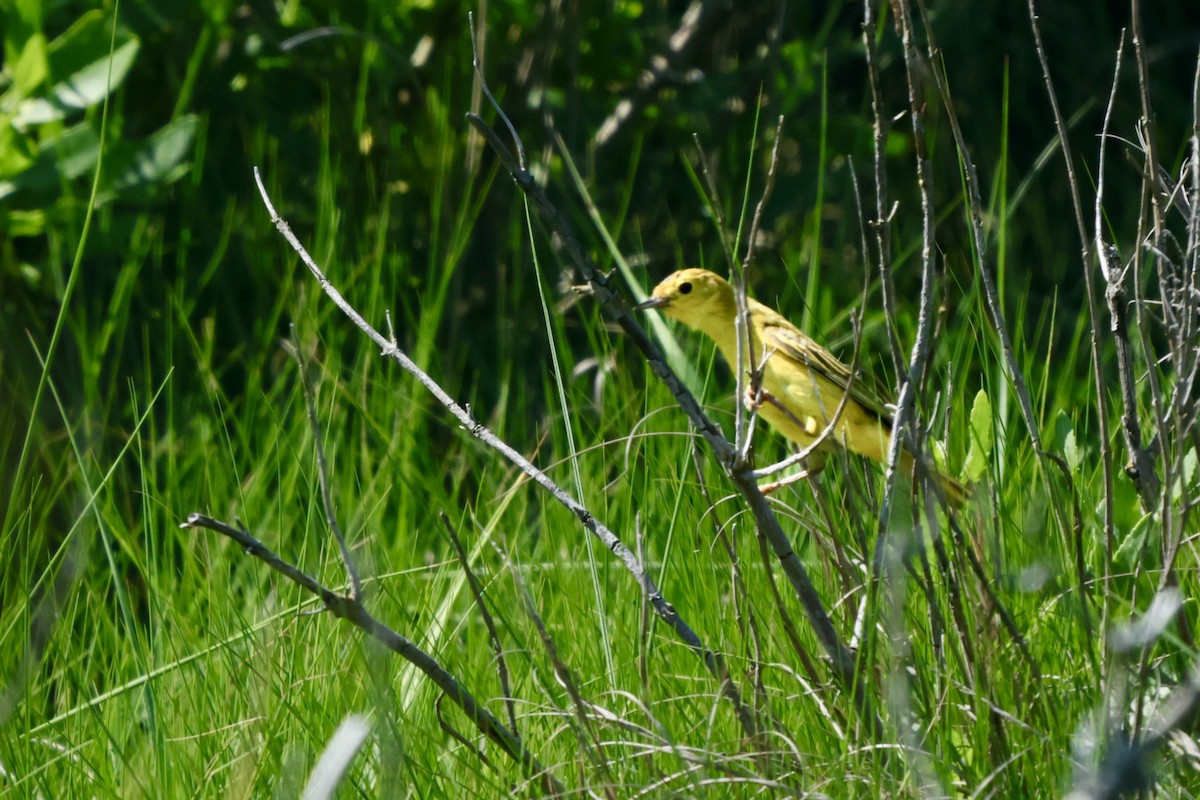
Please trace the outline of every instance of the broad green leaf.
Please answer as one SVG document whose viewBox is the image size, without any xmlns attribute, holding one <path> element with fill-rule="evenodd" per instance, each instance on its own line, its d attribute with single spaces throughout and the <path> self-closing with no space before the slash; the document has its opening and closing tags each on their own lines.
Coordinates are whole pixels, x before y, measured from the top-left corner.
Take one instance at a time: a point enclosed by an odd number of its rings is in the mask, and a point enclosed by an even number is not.
<svg viewBox="0 0 1200 800">
<path fill-rule="evenodd" d="M 16 0 L 10 3 L 0 3 L 0 22 L 2 22 L 6 61 L 10 59 L 15 61 L 18 53 L 22 52 L 28 40 L 35 36 L 42 36 L 44 4 L 42 0 Z"/>
<path fill-rule="evenodd" d="M 1050 444 L 1052 452 L 1062 455 L 1071 473 L 1075 474 L 1082 462 L 1083 455 L 1082 450 L 1078 443 L 1072 419 L 1063 410 L 1059 410 L 1054 422 L 1054 429 Z"/>
<path fill-rule="evenodd" d="M 99 152 L 99 136 L 94 123 L 84 122 L 46 140 L 34 160 L 22 171 L 5 181 L 0 181 L 0 200 L 19 191 L 55 191 L 66 180 L 77 178 L 94 168 Z"/>
<path fill-rule="evenodd" d="M 113 191 L 148 187 L 172 182 L 186 172 L 186 161 L 190 155 L 198 121 L 196 115 L 185 115 L 169 123 L 129 151 L 120 152 L 107 162 L 106 167 L 113 176 L 106 189 Z"/>
<path fill-rule="evenodd" d="M 37 32 L 25 41 L 20 53 L 12 67 L 11 86 L 3 99 L 3 108 L 10 109 L 18 102 L 30 96 L 46 79 L 49 71 L 48 67 L 45 36 Z"/>
<path fill-rule="evenodd" d="M 970 414 L 970 428 L 971 436 L 964 471 L 965 475 L 969 482 L 978 481 L 986 472 L 994 444 L 993 433 L 993 416 L 992 407 L 986 391 L 981 389 L 975 397 Z"/>
<path fill-rule="evenodd" d="M 1184 495 L 1185 490 L 1195 479 L 1198 466 L 1197 449 L 1193 447 L 1186 452 L 1182 460 L 1181 469 L 1172 488 L 1172 498 L 1179 501 Z"/>
<path fill-rule="evenodd" d="M 1066 412 L 1060 409 L 1055 417 L 1053 434 L 1051 438 L 1051 446 L 1053 452 L 1063 452 L 1065 447 L 1068 435 L 1073 433 L 1074 428 L 1073 422 Z"/>
<path fill-rule="evenodd" d="M 1082 462 L 1082 455 L 1077 443 L 1075 430 L 1071 430 L 1067 435 L 1063 445 L 1063 455 L 1072 474 L 1076 474 Z"/>
<path fill-rule="evenodd" d="M 1157 531 L 1157 527 L 1150 524 L 1154 518 L 1150 513 L 1140 517 L 1130 532 L 1119 543 L 1114 559 L 1117 563 L 1126 566 L 1132 566 L 1137 557 L 1139 557 L 1145 547 L 1155 542 L 1149 537 Z"/>
<path fill-rule="evenodd" d="M 931 439 L 930 443 L 930 450 L 935 466 L 942 471 L 946 471 L 947 455 L 945 444 L 938 440 Z"/>
<path fill-rule="evenodd" d="M 7 178 L 15 175 L 27 169 L 34 161 L 36 157 L 36 145 L 26 136 L 14 128 L 6 117 L 0 115 L 0 178 Z"/>
<path fill-rule="evenodd" d="M 49 43 L 47 50 L 51 79 L 57 84 L 99 62 L 106 61 L 111 51 L 115 51 L 137 38 L 129 31 L 118 24 L 114 39 L 112 13 L 97 9 L 84 14 L 68 29 Z"/>
<path fill-rule="evenodd" d="M 113 44 L 110 15 L 99 10 L 85 15 L 65 33 L 49 44 L 46 54 L 50 80 L 54 82 L 46 96 L 29 98 L 20 104 L 14 122 L 20 129 L 61 119 L 72 112 L 82 110 L 101 102 L 111 90 L 121 84 L 131 68 L 139 49 L 139 41 L 129 32 L 118 29 L 114 48 L 109 52 Z"/>
</svg>

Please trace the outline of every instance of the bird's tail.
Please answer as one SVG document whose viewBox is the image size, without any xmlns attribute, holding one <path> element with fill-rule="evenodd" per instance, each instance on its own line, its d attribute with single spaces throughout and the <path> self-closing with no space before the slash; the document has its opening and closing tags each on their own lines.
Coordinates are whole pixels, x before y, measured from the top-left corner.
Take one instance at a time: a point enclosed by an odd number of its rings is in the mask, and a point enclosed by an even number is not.
<svg viewBox="0 0 1200 800">
<path fill-rule="evenodd" d="M 937 470 L 933 470 L 931 477 L 950 507 L 956 509 L 962 508 L 972 495 L 972 488 L 953 478 Z M 906 474 L 915 477 L 915 463 L 911 454 L 906 450 L 901 452 L 900 467 Z"/>
</svg>

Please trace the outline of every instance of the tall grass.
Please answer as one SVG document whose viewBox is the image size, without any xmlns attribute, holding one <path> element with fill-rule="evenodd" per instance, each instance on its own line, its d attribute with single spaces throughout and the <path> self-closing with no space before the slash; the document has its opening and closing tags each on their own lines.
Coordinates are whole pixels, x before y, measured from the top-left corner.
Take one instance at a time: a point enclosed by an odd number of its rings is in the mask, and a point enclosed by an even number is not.
<svg viewBox="0 0 1200 800">
<path fill-rule="evenodd" d="M 1160 197 L 1162 224 L 1154 237 L 1150 184 L 1139 216 L 1110 188 L 1106 232 L 1127 261 L 1138 422 L 1166 485 L 1152 504 L 1126 479 L 1109 319 L 1087 317 L 1076 240 L 1043 275 L 1014 256 L 1067 222 L 1025 217 L 1026 185 L 1061 185 L 1061 160 L 1019 168 L 1005 146 L 983 172 L 983 252 L 971 249 L 972 196 L 934 87 L 926 86 L 939 244 L 932 362 L 916 407 L 949 471 L 982 458 L 975 496 L 954 522 L 901 481 L 881 532 L 882 471 L 850 456 L 771 500 L 880 716 L 876 730 L 838 681 L 752 515 L 663 386 L 588 296 L 563 289 L 582 280 L 490 153 L 469 161 L 463 125 L 473 88 L 464 65 L 412 90 L 404 64 L 371 39 L 354 56 L 353 104 L 327 87 L 303 111 L 239 109 L 242 140 L 203 136 L 187 179 L 160 205 L 94 208 L 96 230 L 84 240 L 79 209 L 96 205 L 68 184 L 60 202 L 74 222 L 47 233 L 46 252 L 61 255 L 83 240 L 82 292 L 22 295 L 64 307 L 65 335 L 39 416 L 28 414 L 47 335 L 31 312 L 29 340 L 4 324 L 1 447 L 12 454 L 29 426 L 32 449 L 0 530 L 0 796 L 297 796 L 341 721 L 365 712 L 371 731 L 339 790 L 343 796 L 497 797 L 541 792 L 542 784 L 482 736 L 422 675 L 226 539 L 179 525 L 191 511 L 241 523 L 276 553 L 341 592 L 348 583 L 319 497 L 316 446 L 329 456 L 332 504 L 364 582 L 370 612 L 436 658 L 498 718 L 507 719 L 492 641 L 439 514 L 459 533 L 498 631 L 521 741 L 571 793 L 605 796 L 1041 796 L 1074 790 L 1113 797 L 1153 771 L 1165 793 L 1190 797 L 1195 766 L 1183 756 L 1187 728 L 1165 717 L 1163 697 L 1194 704 L 1196 421 L 1194 298 L 1200 201 L 1195 142 L 1158 142 L 1176 204 Z M 852 175 L 831 133 L 853 125 L 832 115 L 827 96 L 817 126 L 819 178 L 784 159 L 751 290 L 851 359 L 850 304 L 865 331 L 861 362 L 896 386 L 888 329 L 908 348 L 915 338 L 921 225 L 911 139 L 899 123 L 888 135 L 895 322 L 883 314 L 880 278 L 857 221 L 849 182 L 874 192 L 860 140 Z M 682 231 L 671 257 L 723 268 L 717 222 L 644 202 L 646 187 L 665 183 L 735 231 L 761 191 L 772 141 L 712 119 L 724 139 L 699 142 L 718 193 L 712 197 L 694 148 L 619 171 L 583 171 L 582 186 L 625 250 Z M 634 581 L 570 513 L 462 427 L 338 313 L 277 233 L 250 189 L 249 164 L 259 164 L 280 211 L 346 298 L 378 328 L 390 313 L 399 345 L 478 419 L 533 462 L 636 551 L 665 598 L 724 663 L 759 732 L 749 736 L 717 676 L 652 613 Z M 555 201 L 602 266 L 614 261 L 537 116 L 522 112 L 523 89 L 562 90 L 490 77 Z M 706 343 L 669 325 L 655 330 L 691 363 L 706 411 L 732 434 L 734 381 Z M 1044 452 L 1036 451 L 985 304 L 981 256 L 995 269 L 1019 374 L 1028 387 Z M 392 128 L 376 115 L 384 77 L 420 94 L 420 111 Z M 187 62 L 186 89 L 203 92 L 212 48 L 231 23 L 214 18 Z M 294 334 L 314 388 L 321 442 L 307 420 L 299 371 L 280 343 Z M 407 35 L 417 21 L 372 8 L 362 26 L 368 35 Z M 217 79 L 279 86 L 257 64 L 289 74 L 282 54 Z M 888 101 L 903 97 L 903 70 L 887 57 L 878 62 Z M 522 44 L 494 26 L 486 61 L 503 63 Z M 787 455 L 779 438 L 760 431 L 754 452 L 760 465 Z M 621 270 L 645 288 L 669 269 L 658 261 Z M 875 29 L 882 54 L 902 59 L 889 22 Z M 653 135 L 634 126 L 628 160 L 637 164 Z M 243 154 L 245 170 L 213 175 L 233 154 Z M 1097 383 L 1088 355 L 1095 334 L 1103 371 Z M 956 89 L 954 64 L 927 63 Z M 1097 146 L 1074 156 L 1095 175 Z M 1097 415 L 1096 387 L 1110 392 L 1107 417 Z M 444 57 L 468 65 L 462 41 Z M 1008 142 L 1005 117 L 987 136 Z M 1099 458 L 1109 440 L 1111 483 Z"/>
</svg>

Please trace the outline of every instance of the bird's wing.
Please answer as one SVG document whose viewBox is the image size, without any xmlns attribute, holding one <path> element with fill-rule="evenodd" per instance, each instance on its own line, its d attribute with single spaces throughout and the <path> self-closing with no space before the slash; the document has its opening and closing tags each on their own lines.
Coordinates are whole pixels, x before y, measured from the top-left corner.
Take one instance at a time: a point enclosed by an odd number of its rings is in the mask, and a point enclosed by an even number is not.
<svg viewBox="0 0 1200 800">
<path fill-rule="evenodd" d="M 774 350 L 777 354 L 797 361 L 843 390 L 848 390 L 852 399 L 890 427 L 892 416 L 883 398 L 883 391 L 861 374 L 852 375 L 850 368 L 835 357 L 827 350 L 786 321 L 781 319 L 763 320 L 760 330 L 763 346 L 769 351 Z"/>
</svg>

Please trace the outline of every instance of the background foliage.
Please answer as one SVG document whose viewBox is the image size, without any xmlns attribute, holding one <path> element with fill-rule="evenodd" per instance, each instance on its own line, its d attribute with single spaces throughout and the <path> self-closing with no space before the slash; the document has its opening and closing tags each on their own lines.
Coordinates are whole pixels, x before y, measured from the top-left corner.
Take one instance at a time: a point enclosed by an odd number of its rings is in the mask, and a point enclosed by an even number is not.
<svg viewBox="0 0 1200 800">
<path fill-rule="evenodd" d="M 708 512 L 671 402 L 590 304 L 565 289 L 576 279 L 537 220 L 530 231 L 513 185 L 462 120 L 466 110 L 484 111 L 472 72 L 466 6 L 446 2 L 86 3 L 3 0 L 4 59 L 0 82 L 0 538 L 0 795 L 295 794 L 333 727 L 349 711 L 371 709 L 376 731 L 349 790 L 369 795 L 507 794 L 516 768 L 488 771 L 438 729 L 431 689 L 331 619 L 296 615 L 305 598 L 223 543 L 176 526 L 193 509 L 244 519 L 251 530 L 329 581 L 340 581 L 316 495 L 312 447 L 293 364 L 279 346 L 293 323 L 314 371 L 342 521 L 373 580 L 375 610 L 445 659 L 482 698 L 498 697 L 489 649 L 435 513 L 444 508 L 469 542 L 503 541 L 594 697 L 636 690 L 682 752 L 738 753 L 738 730 L 687 653 L 662 636 L 640 646 L 636 589 L 602 559 L 593 574 L 575 523 L 462 433 L 412 380 L 387 366 L 332 308 L 274 232 L 252 186 L 250 167 L 260 165 L 283 215 L 364 315 L 377 322 L 390 310 L 401 345 L 452 393 L 632 541 L 638 513 L 659 583 L 713 644 L 772 674 L 762 703 L 799 731 L 811 709 L 790 674 L 760 564 L 748 596 L 763 602 L 768 656 L 751 650 L 728 570 L 711 527 L 719 520 L 753 541 L 728 503 Z M 731 227 L 762 184 L 773 121 L 783 114 L 780 169 L 758 246 L 753 290 L 849 357 L 848 308 L 862 307 L 866 363 L 892 386 L 877 280 L 862 249 L 853 185 L 870 186 L 871 114 L 858 3 L 709 5 L 688 46 L 662 65 L 687 3 L 491 3 L 477 5 L 488 80 L 527 145 L 534 169 L 602 266 L 612 262 L 553 144 L 561 136 L 602 218 L 647 287 L 680 263 L 726 268 L 717 225 L 696 174 L 704 157 Z M 1110 696 L 1112 676 L 1071 595 L 1071 532 L 1057 529 L 985 319 L 964 218 L 960 164 L 930 81 L 928 132 L 943 274 L 936 371 L 960 403 L 928 397 L 953 464 L 967 451 L 969 397 L 989 395 L 998 437 L 975 524 L 996 583 L 1034 646 L 1045 683 L 1003 686 L 1004 675 L 1030 676 L 982 609 L 975 630 L 999 652 L 978 674 L 946 662 L 916 622 L 915 658 L 937 674 L 917 697 L 933 781 L 956 792 L 1012 795 L 1069 784 L 1085 724 Z M 930 2 L 928 12 L 988 205 L 990 242 L 1009 320 L 1048 440 L 1070 459 L 1087 529 L 1089 570 L 1106 577 L 1105 616 L 1123 618 L 1150 602 L 1159 574 L 1137 570 L 1157 524 L 1119 477 L 1115 501 L 1121 552 L 1103 552 L 1099 437 L 1116 434 L 1115 420 L 1096 420 L 1077 234 L 1024 6 Z M 1039 5 L 1048 58 L 1089 191 L 1116 47 L 1131 12 L 1124 2 Z M 854 571 L 831 565 L 838 538 L 863 563 L 876 475 L 858 464 L 853 481 L 832 480 L 832 513 L 800 493 L 788 501 L 798 547 L 818 575 L 847 637 L 855 619 Z M 1175 176 L 1188 153 L 1200 19 L 1186 3 L 1159 4 L 1143 18 L 1163 167 Z M 514 695 L 530 698 L 527 741 L 566 778 L 581 755 L 559 728 L 567 705 L 497 557 L 476 554 L 519 661 Z M 901 116 L 887 140 L 901 341 L 915 331 L 921 221 L 910 124 Z M 920 787 L 817 723 L 795 739 L 806 769 L 784 784 L 852 796 L 851 774 L 903 795 Z M 1144 209 L 1135 149 L 1113 143 L 1105 217 L 1128 249 Z M 886 113 L 907 109 L 900 43 L 887 16 L 877 29 Z M 678 765 L 631 756 L 587 784 L 644 788 Z M 1182 679 L 1192 661 L 1186 632 L 1160 652 L 1167 672 L 1129 690 L 1133 696 Z M 1123 71 L 1111 128 L 1133 141 L 1140 111 L 1135 71 Z M 727 372 L 702 361 L 703 396 L 728 415 Z M 707 789 L 699 775 L 741 774 L 708 764 L 663 792 Z M 603 142 L 596 137 L 623 98 L 634 114 Z M 569 402 L 559 403 L 547 342 L 561 355 Z M 1028 713 L 1028 731 L 1015 733 L 987 716 Z M 1181 795 L 1194 780 L 1186 764 L 1163 773 Z M 764 439 L 763 458 L 784 452 L 779 441 Z M 723 497 L 718 471 L 704 473 Z"/>
</svg>

